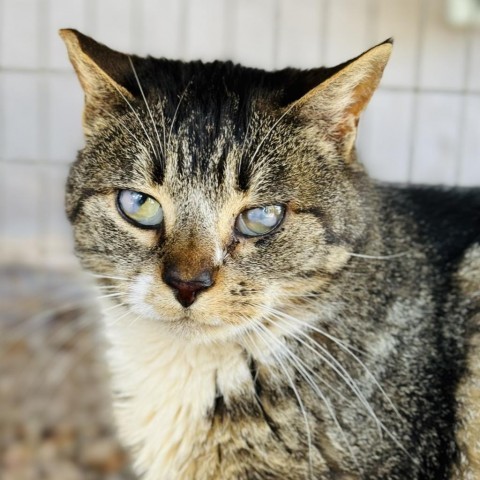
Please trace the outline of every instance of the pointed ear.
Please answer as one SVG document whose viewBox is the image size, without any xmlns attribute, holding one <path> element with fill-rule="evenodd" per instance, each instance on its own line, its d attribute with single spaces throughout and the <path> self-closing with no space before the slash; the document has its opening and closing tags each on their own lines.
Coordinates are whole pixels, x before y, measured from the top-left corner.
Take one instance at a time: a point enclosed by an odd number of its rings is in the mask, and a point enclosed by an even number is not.
<svg viewBox="0 0 480 480">
<path fill-rule="evenodd" d="M 132 69 L 128 55 L 114 51 L 73 29 L 63 29 L 58 32 L 66 44 L 69 57 L 78 77 L 85 94 L 84 127 L 87 134 L 93 125 L 96 115 L 101 111 L 106 110 L 121 102 L 129 101 L 134 98 L 133 90 L 130 86 L 132 74 Z"/>
<path fill-rule="evenodd" d="M 358 57 L 334 68 L 334 74 L 289 106 L 309 123 L 315 123 L 340 149 L 342 155 L 348 160 L 352 155 L 359 117 L 367 105 L 379 83 L 392 50 L 393 40 L 389 39 L 367 51 Z"/>
</svg>

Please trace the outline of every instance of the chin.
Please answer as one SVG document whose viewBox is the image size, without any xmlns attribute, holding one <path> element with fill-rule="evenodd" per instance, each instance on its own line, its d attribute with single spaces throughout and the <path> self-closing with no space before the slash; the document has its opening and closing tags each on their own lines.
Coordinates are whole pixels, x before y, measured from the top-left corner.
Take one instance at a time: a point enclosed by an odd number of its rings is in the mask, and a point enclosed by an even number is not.
<svg viewBox="0 0 480 480">
<path fill-rule="evenodd" d="M 254 321 L 246 319 L 240 323 L 233 324 L 220 316 L 207 316 L 191 310 L 175 311 L 181 309 L 166 309 L 162 311 L 170 310 L 168 314 L 162 313 L 157 307 L 142 303 L 131 305 L 127 310 L 122 306 L 123 311 L 114 316 L 108 314 L 107 322 L 113 325 L 132 326 L 143 324 L 150 324 L 162 337 L 197 344 L 203 344 L 222 343 L 237 340 L 244 335 Z M 113 307 L 105 302 L 102 306 L 103 311 L 108 311 Z"/>
<path fill-rule="evenodd" d="M 198 322 L 190 319 L 185 319 L 162 325 L 168 329 L 169 334 L 176 338 L 196 344 L 214 344 L 231 342 L 239 339 L 247 329 L 243 326 L 234 326 L 224 323 L 216 325 Z"/>
</svg>

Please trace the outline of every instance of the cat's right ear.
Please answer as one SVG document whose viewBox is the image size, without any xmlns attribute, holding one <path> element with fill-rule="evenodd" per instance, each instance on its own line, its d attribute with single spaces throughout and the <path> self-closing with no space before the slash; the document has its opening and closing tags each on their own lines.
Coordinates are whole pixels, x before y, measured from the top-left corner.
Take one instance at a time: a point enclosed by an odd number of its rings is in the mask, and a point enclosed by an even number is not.
<svg viewBox="0 0 480 480">
<path fill-rule="evenodd" d="M 108 111 L 121 102 L 131 101 L 134 97 L 129 88 L 132 72 L 131 62 L 128 55 L 115 51 L 83 34 L 73 29 L 61 29 L 59 33 L 66 45 L 69 57 L 78 77 L 85 94 L 84 127 L 86 135 L 90 132 L 97 117 L 101 117 L 102 112 Z"/>
</svg>

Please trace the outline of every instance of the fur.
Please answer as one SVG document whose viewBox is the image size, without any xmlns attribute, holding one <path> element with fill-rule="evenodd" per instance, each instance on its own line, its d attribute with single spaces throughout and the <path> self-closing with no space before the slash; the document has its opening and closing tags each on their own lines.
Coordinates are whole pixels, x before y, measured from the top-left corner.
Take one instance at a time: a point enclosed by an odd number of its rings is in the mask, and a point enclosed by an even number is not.
<svg viewBox="0 0 480 480">
<path fill-rule="evenodd" d="M 87 141 L 71 169 L 67 186 L 67 213 L 74 227 L 76 251 L 84 267 L 97 275 L 100 288 L 108 293 L 103 306 L 117 421 L 122 440 L 130 447 L 137 473 L 145 480 L 362 479 L 476 479 L 479 462 L 478 364 L 480 190 L 388 186 L 371 181 L 356 158 L 354 143 L 359 118 L 379 82 L 391 50 L 390 40 L 339 66 L 305 71 L 289 69 L 271 73 L 227 63 L 182 62 L 129 56 L 115 52 L 71 29 L 62 33 L 85 94 L 84 126 Z M 116 201 L 119 190 L 136 190 L 155 198 L 163 207 L 164 223 L 157 229 L 139 228 L 120 215 Z M 246 209 L 268 205 L 284 205 L 286 213 L 281 225 L 265 235 L 248 239 L 235 230 L 235 218 Z M 184 278 L 194 279 L 207 270 L 215 282 L 200 293 L 192 305 L 183 307 L 165 278 L 165 270 L 174 267 Z"/>
</svg>

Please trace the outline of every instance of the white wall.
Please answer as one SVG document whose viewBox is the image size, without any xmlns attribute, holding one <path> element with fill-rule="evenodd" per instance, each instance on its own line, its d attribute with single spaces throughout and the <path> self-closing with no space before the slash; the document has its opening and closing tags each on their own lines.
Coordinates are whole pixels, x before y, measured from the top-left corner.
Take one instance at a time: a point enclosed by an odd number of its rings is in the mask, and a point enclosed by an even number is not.
<svg viewBox="0 0 480 480">
<path fill-rule="evenodd" d="M 134 53 L 190 59 L 230 58 L 248 65 L 269 68 L 279 68 L 284 66 L 311 67 L 336 64 L 391 36 L 395 36 L 395 50 L 381 85 L 362 121 L 358 145 L 361 157 L 373 176 L 386 180 L 467 185 L 480 185 L 480 31 L 451 28 L 445 20 L 443 0 L 0 0 L 0 226 L 1 232 L 0 261 L 42 260 L 46 264 L 70 260 L 69 230 L 63 216 L 63 183 L 69 164 L 82 144 L 81 129 L 82 94 L 57 33 L 60 27 L 74 27 L 115 48 Z"/>
</svg>

